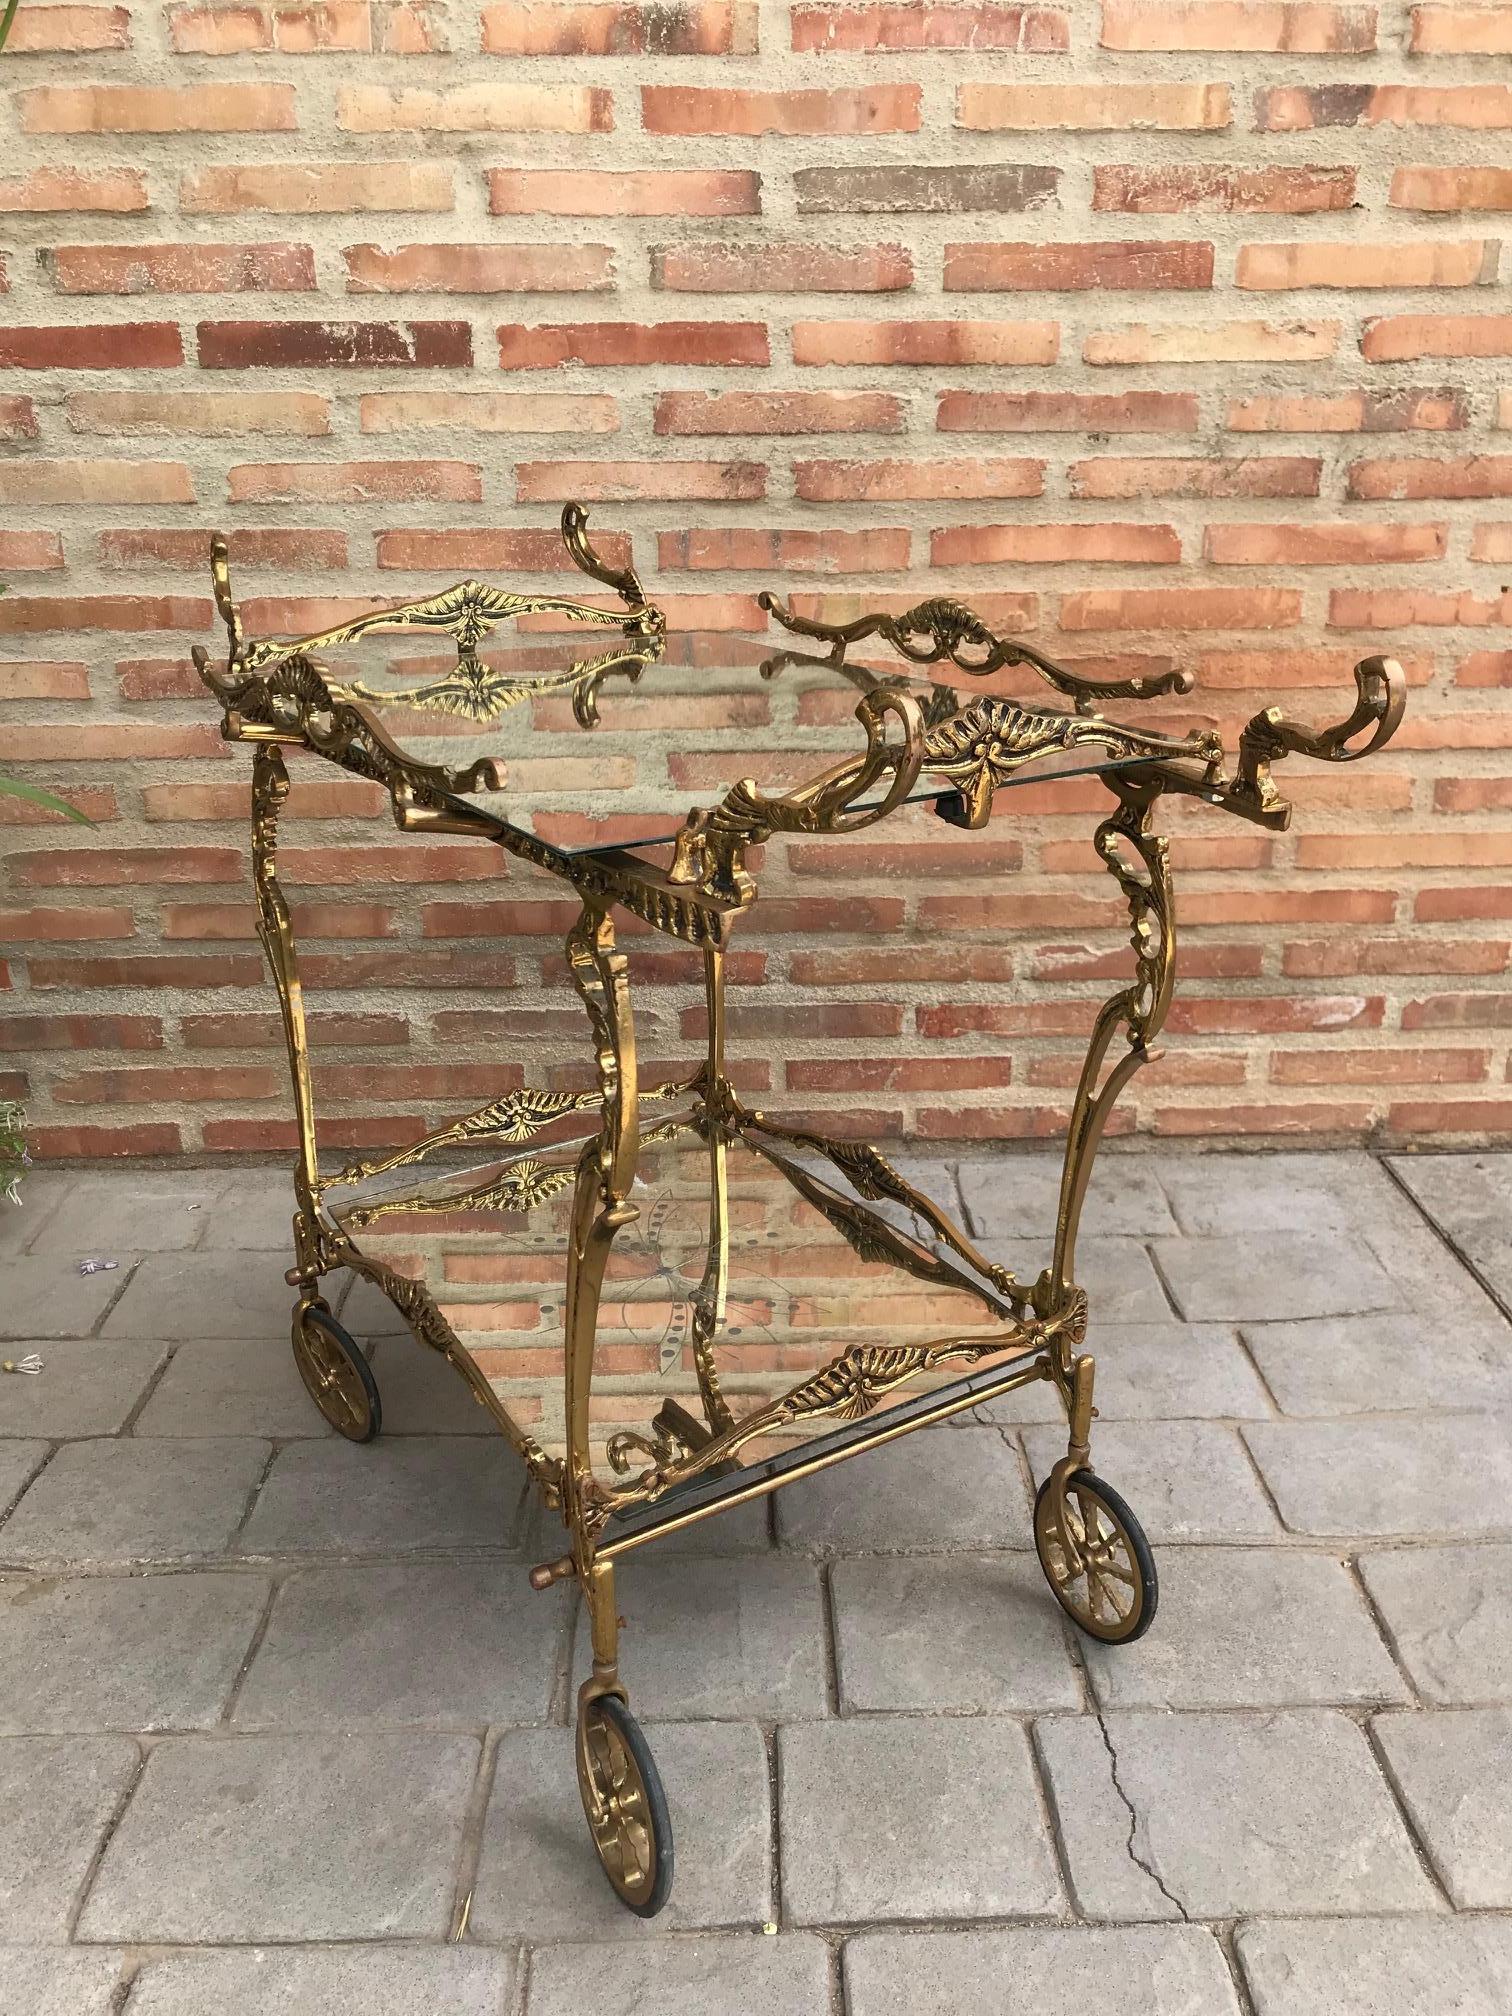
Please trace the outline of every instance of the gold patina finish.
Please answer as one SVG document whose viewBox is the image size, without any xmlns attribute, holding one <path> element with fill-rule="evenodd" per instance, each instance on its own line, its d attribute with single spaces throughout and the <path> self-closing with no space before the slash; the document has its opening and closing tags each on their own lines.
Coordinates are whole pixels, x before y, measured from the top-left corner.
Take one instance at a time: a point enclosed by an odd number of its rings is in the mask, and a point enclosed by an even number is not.
<svg viewBox="0 0 1512 2016">
<path fill-rule="evenodd" d="M 671 1876 L 671 1833 L 659 1780 L 620 1679 L 613 1564 L 631 1549 L 1037 1379 L 1052 1383 L 1067 1413 L 1067 1450 L 1041 1486 L 1034 1517 L 1035 1544 L 1056 1598 L 1090 1636 L 1123 1643 L 1149 1626 L 1157 1594 L 1153 1564 L 1134 1515 L 1090 1470 L 1094 1380 L 1075 1245 L 1094 1160 L 1112 1109 L 1165 1023 L 1175 981 L 1176 931 L 1168 844 L 1153 826 L 1162 796 L 1181 795 L 1273 830 L 1291 817 L 1270 773 L 1290 753 L 1349 762 L 1386 744 L 1402 717 L 1405 687 L 1400 666 L 1376 657 L 1356 668 L 1357 704 L 1347 720 L 1315 732 L 1268 708 L 1244 729 L 1232 775 L 1216 734 L 1164 735 L 1106 719 L 1101 704 L 1190 691 L 1188 674 L 1093 681 L 992 630 L 964 605 L 942 598 L 839 626 L 800 618 L 771 596 L 762 605 L 802 645 L 774 650 L 761 670 L 821 666 L 857 687 L 862 749 L 787 792 L 746 777 L 681 820 L 663 866 L 652 843 L 567 850 L 469 796 L 505 787 L 503 766 L 490 757 L 457 772 L 407 754 L 374 712 L 391 704 L 485 725 L 542 696 L 568 695 L 578 724 L 591 728 L 606 678 L 639 679 L 665 652 L 665 624 L 632 571 L 609 568 L 588 543 L 584 512 L 569 505 L 561 526 L 572 562 L 621 606 L 507 594 L 473 582 L 297 640 L 246 641 L 232 596 L 224 542 L 212 546 L 213 589 L 230 641 L 225 667 L 194 659 L 223 710 L 225 736 L 252 744 L 252 853 L 258 929 L 280 1000 L 298 1128 L 293 1227 L 294 1346 L 301 1373 L 328 1421 L 355 1441 L 377 1432 L 380 1411 L 372 1373 L 319 1294 L 322 1277 L 345 1267 L 380 1287 L 423 1343 L 447 1357 L 498 1423 L 567 1527 L 568 1551 L 532 1573 L 534 1586 L 576 1578 L 588 1609 L 593 1667 L 578 1696 L 578 1776 L 592 1837 L 611 1884 L 633 1910 L 659 1910 Z M 1133 973 L 1097 1012 L 1071 1108 L 1051 1257 L 1032 1283 L 997 1263 L 874 1147 L 785 1122 L 741 1102 L 727 1074 L 726 951 L 739 916 L 757 897 L 750 853 L 776 834 L 854 834 L 884 821 L 921 790 L 947 822 L 979 829 L 1018 774 L 1075 754 L 1111 794 L 1093 843 L 1129 910 Z M 588 1091 L 510 1090 L 403 1147 L 322 1174 L 295 937 L 276 862 L 287 748 L 300 748 L 385 787 L 400 830 L 469 834 L 559 878 L 581 905 L 566 941 L 567 967 L 587 1017 L 596 1080 Z M 731 1225 L 728 1156 L 734 1146 L 751 1150 L 861 1256 L 978 1305 L 978 1323 L 918 1342 L 852 1343 L 782 1392 L 751 1405 L 724 1388 L 716 1360 L 729 1304 Z M 564 1352 L 565 1454 L 548 1454 L 496 1393 L 426 1288 L 364 1251 L 360 1234 L 400 1214 L 525 1211 L 569 1189 Z M 709 1228 L 687 1334 L 695 1389 L 665 1395 L 647 1433 L 626 1429 L 607 1438 L 608 1476 L 592 1461 L 591 1404 L 603 1289 L 615 1239 L 640 1217 L 633 1192 L 643 1144 L 691 1135 L 706 1153 Z M 691 1075 L 641 1084 L 628 962 L 616 943 L 615 911 L 702 952 L 708 1030 L 702 1062 Z M 515 677 L 480 660 L 478 646 L 497 622 L 543 612 L 619 632 L 612 646 L 557 673 Z M 455 664 L 431 679 L 387 688 L 329 670 L 321 655 L 394 629 L 441 633 L 455 643 Z M 465 1146 L 495 1157 L 456 1188 L 344 1194 Z M 1070 708 L 1039 706 L 920 678 L 934 667 L 969 682 L 1017 666 L 1039 675 Z M 537 1138 L 581 1114 L 594 1128 L 575 1153 Z M 884 671 L 852 656 L 865 646 L 892 654 Z"/>
</svg>

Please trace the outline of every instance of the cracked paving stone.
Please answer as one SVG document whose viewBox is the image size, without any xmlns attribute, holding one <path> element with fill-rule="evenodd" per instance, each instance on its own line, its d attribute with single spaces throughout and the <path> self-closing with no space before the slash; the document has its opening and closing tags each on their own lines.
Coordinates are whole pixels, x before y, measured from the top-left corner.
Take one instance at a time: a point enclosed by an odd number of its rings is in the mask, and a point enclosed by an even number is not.
<svg viewBox="0 0 1512 2016">
<path fill-rule="evenodd" d="M 586 1827 L 575 1773 L 575 1730 L 550 1728 L 508 1731 L 499 1742 L 470 1919 L 473 1936 L 488 1941 L 576 1939 L 617 1940 L 656 1937 L 670 1930 L 761 1925 L 772 1918 L 770 1795 L 766 1752 L 760 1731 L 752 1725 L 723 1722 L 646 1723 L 641 1725 L 664 1783 L 674 1838 L 676 1876 L 669 1904 L 654 1922 L 637 1918 L 620 1903 L 605 1879 Z"/>
<path fill-rule="evenodd" d="M 223 1553 L 231 1542 L 266 1464 L 269 1444 L 257 1440 L 218 1438 L 172 1444 L 131 1439 L 72 1442 L 61 1447 L 0 1530 L 0 1560 L 71 1567 L 202 1559 Z"/>
<path fill-rule="evenodd" d="M 1512 1404 L 1512 1339 L 1506 1325 L 1481 1320 L 1449 1324 L 1411 1313 L 1243 1325 L 1242 1335 L 1284 1413 L 1298 1416 L 1435 1411 L 1450 1401 L 1458 1409 Z"/>
<path fill-rule="evenodd" d="M 266 1605 L 270 1586 L 264 1577 L 246 1574 L 192 1573 L 51 1580 L 18 1578 L 0 1583 L 0 1731 L 7 1733 L 59 1733 L 113 1730 L 146 1732 L 209 1726 L 219 1718 Z"/>
<path fill-rule="evenodd" d="M 374 1946 L 248 1948 L 148 1956 L 129 1997 L 132 2016 L 264 2016 L 498 2016 L 511 2008 L 517 1964 L 512 1952 L 491 1952 L 465 1946 L 410 1947 L 394 1945 Z"/>
<path fill-rule="evenodd" d="M 108 1950 L 86 1951 L 0 1946 L 0 2009 L 18 2016 L 115 2016 L 118 2005 L 115 1993 L 123 1972 L 122 1955 Z"/>
<path fill-rule="evenodd" d="M 791 1931 L 775 1938 L 758 1935 L 690 1936 L 638 1949 L 617 1951 L 612 1966 L 607 1966 L 601 1945 L 561 1945 L 539 1948 L 532 1956 L 528 2016 L 737 2016 L 759 2011 L 765 2016 L 827 2016 L 830 2009 L 828 1951 L 819 1938 Z"/>
<path fill-rule="evenodd" d="M 80 1939 L 125 1943 L 203 1943 L 446 1937 L 465 1817 L 479 1762 L 479 1742 L 471 1737 L 367 1731 L 360 1735 L 266 1735 L 169 1737 L 154 1745 L 137 1789 L 112 1836 L 79 1923 Z"/>
<path fill-rule="evenodd" d="M 1167 1322 L 1107 1326 L 1094 1323 L 1086 1347 L 1096 1355 L 1096 1403 L 1099 1420 L 1271 1418 L 1274 1408 L 1260 1379 L 1230 1326 L 1187 1324 L 1171 1317 Z M 1038 1381 L 981 1404 L 975 1411 L 979 1419 L 1007 1424 L 1065 1422 L 1061 1402 L 1049 1383 Z"/>
<path fill-rule="evenodd" d="M 1308 1709 L 1259 1714 L 1121 1713 L 1092 1718 L 1049 1718 L 1036 1725 L 1077 1902 L 1088 1917 L 1102 1919 L 1222 1918 L 1259 1913 L 1432 1911 L 1440 1901 L 1424 1872 L 1363 1732 L 1341 1710 Z"/>
<path fill-rule="evenodd" d="M 843 1952 L 848 2016 L 1018 2016 L 1018 2012 L 1089 2010 L 1100 2016 L 1238 2016 L 1238 2003 L 1223 1953 L 1212 1934 L 1199 1926 L 1122 1927 L 1015 1927 L 907 1934 L 867 1932 L 849 1939 Z"/>
<path fill-rule="evenodd" d="M 1190 1421 L 1117 1423 L 1098 1421 L 1093 1430 L 1091 1469 L 1126 1501 L 1152 1543 L 1278 1538 L 1280 1530 L 1275 1514 L 1233 1428 L 1215 1423 Z M 1065 1452 L 1065 1429 L 1026 1429 L 1023 1437 L 1035 1479 L 1042 1480 Z"/>
<path fill-rule="evenodd" d="M 841 1463 L 786 1487 L 777 1495 L 778 1536 L 784 1545 L 840 1552 L 896 1551 L 959 1548 L 1031 1547 L 1030 1503 L 1015 1450 L 995 1430 L 938 1428 L 905 1436 L 867 1454 L 864 1466 Z"/>
<path fill-rule="evenodd" d="M 831 1570 L 842 1712 L 899 1710 L 983 1712 L 1080 1708 L 1082 1695 L 1059 1610 L 1034 1556 L 999 1555 L 918 1560 L 883 1557 L 841 1560 Z"/>
<path fill-rule="evenodd" d="M 1512 1920 L 1480 1918 L 1300 1919 L 1287 1922 L 1252 1922 L 1237 1929 L 1236 1950 L 1258 2016 L 1504 2016 L 1512 2006 Z"/>
<path fill-rule="evenodd" d="M 531 1591 L 522 1563 L 372 1564 L 299 1570 L 284 1581 L 235 1711 L 236 1726 L 359 1727 L 409 1724 L 472 1727 L 543 1720 L 549 1710 L 569 1590 Z"/>
<path fill-rule="evenodd" d="M 177 1341 L 201 1338 L 234 1338 L 289 1349 L 294 1292 L 285 1282 L 282 1254 L 186 1251 L 149 1253 L 139 1265 L 101 1331 L 108 1338 L 133 1337 Z M 93 1280 L 117 1280 L 118 1276 L 95 1276 Z"/>
<path fill-rule="evenodd" d="M 8 1940 L 37 1944 L 65 1942 L 73 1912 L 100 1843 L 140 1764 L 138 1746 L 126 1737 L 29 1736 L 0 1739 L 0 1923 Z"/>
<path fill-rule="evenodd" d="M 1358 1565 L 1368 1592 L 1385 1621 L 1400 1658 L 1418 1691 L 1428 1700 L 1445 1705 L 1512 1703 L 1512 1664 L 1507 1655 L 1512 1643 L 1512 1547 L 1490 1545 L 1383 1551 L 1363 1554 Z"/>
<path fill-rule="evenodd" d="M 1512 1440 L 1503 1421 L 1493 1416 L 1469 1414 L 1385 1419 L 1326 1419 L 1242 1424 L 1241 1429 L 1290 1531 L 1340 1538 L 1403 1536 L 1442 1537 L 1512 1537 Z"/>
<path fill-rule="evenodd" d="M 849 1720 L 784 1726 L 778 1736 L 784 1912 L 801 1925 L 1056 1915 L 1065 1907 L 1056 1865 L 1044 1824 L 1027 1740 L 1020 1725 L 1011 1719 L 868 1716 Z"/>
<path fill-rule="evenodd" d="M 73 1173 L 58 1170 L 34 1169 L 26 1175 L 21 1197 L 14 1201 L 0 1196 L 0 1256 L 15 1256 L 27 1250 L 65 1197 Z"/>
<path fill-rule="evenodd" d="M 1374 1730 L 1418 1833 L 1453 1902 L 1461 1909 L 1506 1909 L 1512 1902 L 1512 1709 L 1488 1708 L 1387 1713 L 1375 1719 Z"/>
<path fill-rule="evenodd" d="M 1307 1233 L 1250 1233 L 1154 1240 L 1153 1251 L 1180 1313 L 1189 1321 L 1244 1322 L 1321 1317 L 1401 1308 L 1404 1300 L 1396 1284 L 1363 1242 Z"/>
<path fill-rule="evenodd" d="M 43 1441 L 0 1440 L 0 1516 L 19 1499 L 24 1489 L 35 1476 L 49 1453 L 49 1445 Z M 0 1559 L 6 1558 L 6 1538 L 4 1530 L 0 1525 Z"/>
<path fill-rule="evenodd" d="M 1101 1703 L 1111 1709 L 1159 1708 L 1190 1709 L 1396 1703 L 1409 1698 L 1407 1688 L 1346 1568 L 1336 1559 L 1292 1549 L 1207 1548 L 1164 1548 L 1159 1561 L 1160 1601 L 1157 1619 L 1146 1636 L 1123 1647 L 1083 1641 L 1082 1655 Z"/>
<path fill-rule="evenodd" d="M 824 1625 L 818 1569 L 809 1562 L 770 1556 L 736 1563 L 711 1557 L 656 1558 L 655 1547 L 632 1553 L 617 1569 L 616 1601 L 628 1630 L 621 1643 L 622 1671 L 637 1700 L 660 1718 L 709 1717 L 738 1720 L 790 1718 L 826 1714 Z M 585 1628 L 578 1649 L 578 1678 L 586 1677 L 590 1653 Z"/>
</svg>

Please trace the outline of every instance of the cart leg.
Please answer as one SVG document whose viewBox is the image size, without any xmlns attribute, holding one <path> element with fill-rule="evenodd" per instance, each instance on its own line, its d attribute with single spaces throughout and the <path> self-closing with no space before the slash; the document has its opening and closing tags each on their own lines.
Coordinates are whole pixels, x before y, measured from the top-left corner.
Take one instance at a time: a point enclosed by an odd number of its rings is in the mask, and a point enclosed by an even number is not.
<svg viewBox="0 0 1512 2016">
<path fill-rule="evenodd" d="M 1043 1571 L 1058 1601 L 1075 1623 L 1090 1636 L 1109 1644 L 1131 1642 L 1150 1627 L 1158 1601 L 1158 1579 L 1153 1557 L 1140 1524 L 1124 1500 L 1089 1469 L 1095 1361 L 1083 1353 L 1073 1360 L 1068 1388 L 1062 1389 L 1070 1407 L 1068 1453 L 1055 1465 L 1037 1493 L 1033 1523 L 1036 1546 Z"/>
</svg>

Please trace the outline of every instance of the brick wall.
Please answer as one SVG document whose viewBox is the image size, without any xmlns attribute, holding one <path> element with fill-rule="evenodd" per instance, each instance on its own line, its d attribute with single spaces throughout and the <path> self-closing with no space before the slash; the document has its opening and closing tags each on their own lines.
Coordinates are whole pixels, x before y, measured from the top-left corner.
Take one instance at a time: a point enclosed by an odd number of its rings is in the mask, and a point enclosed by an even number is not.
<svg viewBox="0 0 1512 2016">
<path fill-rule="evenodd" d="M 746 627 L 774 577 L 830 611 L 950 590 L 1076 663 L 1192 664 L 1203 684 L 1183 719 L 1235 725 L 1273 696 L 1320 720 L 1346 711 L 1353 661 L 1389 649 L 1410 668 L 1412 712 L 1391 753 L 1358 771 L 1289 766 L 1300 818 L 1288 837 L 1176 813 L 1188 961 L 1166 1062 L 1137 1085 L 1127 1118 L 1162 1133 L 1480 1134 L 1508 1127 L 1512 615 L 1512 311 L 1498 282 L 1501 218 L 1512 205 L 1512 5 L 1114 0 L 1050 6 L 725 2 L 131 5 L 22 3 L 0 91 L 0 762 L 86 807 L 96 831 L 46 825 L 2 799 L 0 1092 L 25 1094 L 43 1153 L 166 1153 L 282 1147 L 290 1138 L 277 1034 L 252 935 L 243 841 L 246 753 L 225 750 L 185 664 L 190 641 L 213 639 L 202 552 L 211 525 L 238 533 L 237 578 L 256 626 L 297 627 L 474 571 L 516 585 L 542 577 L 559 500 L 587 499 L 682 625 Z M 747 1080 L 810 1110 L 857 1082 L 876 1131 L 969 1139 L 1052 1129 L 1094 1004 L 1122 965 L 1121 911 L 1086 842 L 1096 790 L 1077 786 L 964 848 L 932 821 L 769 862 L 779 901 L 740 957 Z M 370 1141 L 488 1091 L 483 1042 L 523 1037 L 551 1075 L 574 1047 L 576 1008 L 534 986 L 558 971 L 563 905 L 548 885 L 457 844 L 398 842 L 370 791 L 328 772 L 300 789 L 293 831 L 335 1139 Z M 648 1052 L 673 1057 L 700 1027 L 692 969 L 666 954 L 643 962 Z"/>
</svg>

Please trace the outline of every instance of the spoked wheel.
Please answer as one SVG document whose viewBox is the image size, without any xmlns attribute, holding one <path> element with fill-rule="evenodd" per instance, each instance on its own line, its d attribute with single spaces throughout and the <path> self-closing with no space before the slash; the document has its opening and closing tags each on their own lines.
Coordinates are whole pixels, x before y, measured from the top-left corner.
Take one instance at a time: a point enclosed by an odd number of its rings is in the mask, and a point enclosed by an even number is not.
<svg viewBox="0 0 1512 2016">
<path fill-rule="evenodd" d="M 1143 1634 L 1154 1619 L 1158 1598 L 1158 1578 L 1151 1550 L 1140 1524 L 1120 1496 L 1088 1470 L 1079 1470 L 1066 1481 L 1064 1503 L 1065 1534 L 1060 1528 L 1054 1475 L 1041 1484 L 1034 1508 L 1034 1537 L 1041 1565 L 1056 1597 L 1071 1619 L 1093 1638 L 1111 1644 L 1132 1642 Z"/>
<path fill-rule="evenodd" d="M 650 1919 L 662 1909 L 670 1894 L 674 1863 L 672 1830 L 660 1776 L 638 1723 L 619 1696 L 604 1694 L 580 1703 L 577 1730 L 577 1771 L 584 1809 L 599 1859 L 616 1894 L 637 1915 Z"/>
<path fill-rule="evenodd" d="M 303 1303 L 295 1311 L 292 1335 L 294 1357 L 304 1383 L 327 1423 L 352 1442 L 366 1443 L 378 1435 L 381 1425 L 381 1404 L 378 1388 L 365 1356 L 322 1301 Z"/>
</svg>

